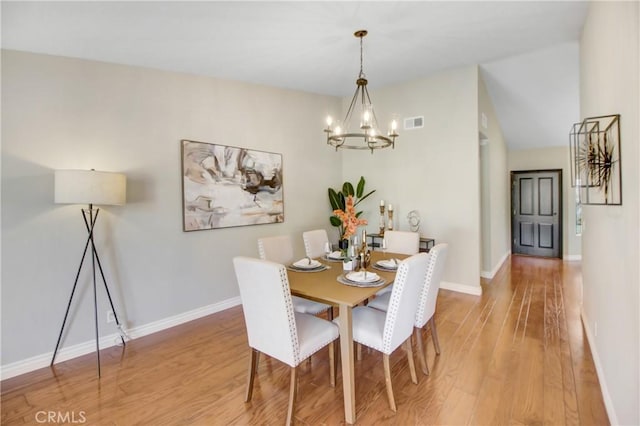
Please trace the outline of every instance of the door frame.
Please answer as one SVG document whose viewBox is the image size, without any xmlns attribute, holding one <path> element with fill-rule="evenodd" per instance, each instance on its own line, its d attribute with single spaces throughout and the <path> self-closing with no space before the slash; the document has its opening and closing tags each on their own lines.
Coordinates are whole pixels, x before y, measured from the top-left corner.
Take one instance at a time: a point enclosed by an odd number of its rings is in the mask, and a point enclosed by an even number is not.
<svg viewBox="0 0 640 426">
<path fill-rule="evenodd" d="M 510 236 L 511 242 L 511 253 L 514 254 L 526 256 L 526 254 L 515 253 L 515 238 L 513 234 L 514 224 L 514 201 L 513 197 L 514 183 L 514 176 L 520 174 L 543 173 L 558 172 L 558 226 L 559 230 L 558 241 L 559 252 L 558 257 L 547 257 L 550 258 L 556 258 L 563 259 L 564 246 L 563 242 L 564 234 L 563 190 L 563 169 L 533 169 L 531 170 L 510 170 Z"/>
</svg>

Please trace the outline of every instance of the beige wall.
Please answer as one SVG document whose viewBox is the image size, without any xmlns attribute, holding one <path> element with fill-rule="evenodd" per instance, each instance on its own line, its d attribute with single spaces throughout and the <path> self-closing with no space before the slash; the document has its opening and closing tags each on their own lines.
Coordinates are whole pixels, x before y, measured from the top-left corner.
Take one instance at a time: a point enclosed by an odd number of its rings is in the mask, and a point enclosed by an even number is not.
<svg viewBox="0 0 640 426">
<path fill-rule="evenodd" d="M 582 239 L 583 279 L 583 321 L 592 348 L 611 424 L 640 425 L 640 295 L 639 244 L 640 216 L 639 212 L 640 176 L 639 172 L 640 156 L 640 4 L 636 2 L 591 2 L 582 35 L 580 56 L 581 87 L 581 118 L 620 113 L 621 121 L 622 206 L 584 206 L 584 227 Z"/>
<path fill-rule="evenodd" d="M 368 188 L 378 192 L 362 206 L 371 221 L 368 232 L 377 232 L 379 199 L 395 205 L 395 229 L 408 229 L 406 217 L 409 210 L 418 210 L 422 217 L 421 233 L 451 245 L 443 287 L 480 295 L 480 202 L 478 126 L 478 67 L 470 66 L 372 92 L 380 120 L 395 112 L 402 117 L 424 115 L 425 129 L 402 130 L 396 149 L 375 153 L 342 151 L 337 153 L 326 147 L 321 131 L 322 119 L 328 112 L 338 117 L 344 106 L 341 99 L 198 76 L 89 61 L 2 50 L 2 366 L 34 358 L 33 366 L 53 350 L 85 237 L 79 207 L 53 204 L 53 170 L 77 168 L 124 172 L 128 177 L 127 205 L 101 209 L 96 236 L 108 280 L 121 318 L 131 330 L 237 301 L 237 290 L 230 260 L 233 255 L 257 256 L 256 239 L 261 235 L 292 234 L 298 254 L 302 254 L 301 232 L 312 227 L 325 227 L 333 240 L 338 237 L 328 223 L 329 208 L 326 189 L 365 175 Z M 282 153 L 284 160 L 285 223 L 186 233 L 182 232 L 180 160 L 180 140 L 184 138 Z M 82 289 L 64 345 L 89 344 L 93 341 L 92 308 L 88 268 L 79 279 Z M 108 309 L 104 295 L 99 295 L 100 335 L 109 335 L 116 330 L 103 320 Z"/>
<path fill-rule="evenodd" d="M 480 72 L 478 78 L 478 126 L 483 139 L 486 138 L 480 148 L 481 174 L 480 182 L 481 186 L 481 195 L 482 241 L 481 245 L 483 262 L 482 267 L 482 276 L 492 278 L 506 258 L 510 252 L 510 207 L 509 174 L 507 168 L 507 147 L 492 102 Z M 486 118 L 486 128 L 483 124 L 483 113 Z"/>
<path fill-rule="evenodd" d="M 353 182 L 363 174 L 368 182 L 368 188 L 377 190 L 375 196 L 363 203 L 364 210 L 372 213 L 368 217 L 372 224 L 367 227 L 370 233 L 378 230 L 378 206 L 381 198 L 394 206 L 395 229 L 408 230 L 407 215 L 410 210 L 418 210 L 422 218 L 421 233 L 435 238 L 437 242 L 447 242 L 450 246 L 443 287 L 453 288 L 476 294 L 481 292 L 479 276 L 480 267 L 479 240 L 480 231 L 479 164 L 477 116 L 478 69 L 474 66 L 451 70 L 425 78 L 373 91 L 371 95 L 382 130 L 386 130 L 386 118 L 396 113 L 403 117 L 424 116 L 425 128 L 410 130 L 402 130 L 394 150 L 371 154 L 360 151 L 343 151 L 343 176 Z"/>
<path fill-rule="evenodd" d="M 329 227 L 326 187 L 341 182 L 341 158 L 325 146 L 321 130 L 322 119 L 327 110 L 340 108 L 340 99 L 197 76 L 12 51 L 2 51 L 2 365 L 53 351 L 86 236 L 79 207 L 53 204 L 53 169 L 77 168 L 124 172 L 128 179 L 127 205 L 101 209 L 96 236 L 105 272 L 121 315 L 130 329 L 238 297 L 231 259 L 235 255 L 257 256 L 256 238 L 263 235 L 292 234 L 298 254 L 303 255 L 301 232 L 312 227 Z M 285 223 L 233 228 L 186 233 L 182 231 L 180 141 L 184 138 L 282 153 L 284 164 Z M 65 346 L 93 340 L 93 305 L 88 288 L 89 268 L 85 268 L 80 281 L 80 300 L 73 315 Z M 106 320 L 105 294 L 99 294 L 101 336 L 116 331 Z"/>
<path fill-rule="evenodd" d="M 566 147 L 555 147 L 525 150 L 511 150 L 508 154 L 508 171 L 562 169 L 562 176 L 563 242 L 563 257 L 568 260 L 576 260 L 580 259 L 581 253 L 581 241 L 580 237 L 576 235 L 576 201 L 575 188 L 571 188 L 571 175 L 568 143 Z"/>
</svg>

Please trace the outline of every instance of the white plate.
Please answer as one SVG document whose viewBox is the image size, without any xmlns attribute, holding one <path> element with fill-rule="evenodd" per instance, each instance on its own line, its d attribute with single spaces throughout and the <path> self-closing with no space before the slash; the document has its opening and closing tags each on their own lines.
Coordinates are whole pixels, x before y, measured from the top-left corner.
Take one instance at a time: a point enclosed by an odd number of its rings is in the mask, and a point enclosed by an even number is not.
<svg viewBox="0 0 640 426">
<path fill-rule="evenodd" d="M 356 282 L 366 283 L 371 282 L 378 281 L 380 278 L 376 273 L 367 271 L 365 276 L 365 272 L 357 271 L 359 272 L 352 272 L 348 273 L 345 277 L 349 280 Z"/>
<path fill-rule="evenodd" d="M 337 260 L 343 260 L 344 258 L 342 255 L 341 251 L 335 251 L 327 255 L 327 257 L 330 259 Z"/>
<path fill-rule="evenodd" d="M 316 260 L 315 259 L 311 259 L 311 263 L 309 263 L 309 259 L 308 258 L 304 258 L 293 263 L 293 266 L 300 269 L 312 269 L 320 267 L 322 264 Z"/>
<path fill-rule="evenodd" d="M 391 259 L 384 259 L 386 260 L 381 260 L 375 263 L 377 265 L 383 268 L 390 269 L 397 269 L 398 264 Z"/>
</svg>

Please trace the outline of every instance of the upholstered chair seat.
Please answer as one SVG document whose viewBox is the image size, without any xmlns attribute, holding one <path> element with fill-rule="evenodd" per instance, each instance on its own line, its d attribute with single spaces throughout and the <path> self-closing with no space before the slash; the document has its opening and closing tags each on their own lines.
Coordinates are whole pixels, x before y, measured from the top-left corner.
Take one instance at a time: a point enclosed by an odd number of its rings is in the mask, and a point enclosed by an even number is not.
<svg viewBox="0 0 640 426">
<path fill-rule="evenodd" d="M 378 351 L 382 352 L 387 393 L 390 408 L 396 412 L 396 406 L 393 391 L 389 357 L 399 346 L 403 345 L 407 353 L 410 373 L 413 383 L 418 383 L 412 354 L 411 337 L 420 293 L 425 277 L 428 258 L 427 253 L 419 253 L 400 262 L 396 275 L 395 284 L 389 299 L 389 308 L 386 312 L 366 306 L 359 306 L 353 309 L 352 315 L 353 327 L 353 341 Z M 339 317 L 333 322 L 340 322 Z"/>
<path fill-rule="evenodd" d="M 317 258 L 321 257 L 325 255 L 325 247 L 329 242 L 327 231 L 323 229 L 319 229 L 317 230 L 307 231 L 302 233 L 306 255 L 306 256 L 310 258 Z"/>
<path fill-rule="evenodd" d="M 240 292 L 249 346 L 251 350 L 245 402 L 252 400 L 253 385 L 258 363 L 259 353 L 264 353 L 290 366 L 290 389 L 286 425 L 292 422 L 297 391 L 297 365 L 329 344 L 330 380 L 331 386 L 335 386 L 335 362 L 333 342 L 337 339 L 339 334 L 338 327 L 334 323 L 311 315 L 295 312 L 293 306 L 287 273 L 283 265 L 272 262 L 244 257 L 235 257 L 233 261 Z"/>
<path fill-rule="evenodd" d="M 289 265 L 295 261 L 294 256 L 293 245 L 291 239 L 288 235 L 267 237 L 258 239 L 258 245 L 259 255 L 261 259 L 270 261 L 285 265 Z M 333 318 L 332 306 L 296 296 L 292 296 L 294 309 L 297 312 L 315 315 L 325 312 L 327 312 L 329 320 Z"/>
<path fill-rule="evenodd" d="M 422 336 L 422 331 L 428 323 L 429 324 L 436 354 L 440 355 L 441 351 L 437 331 L 435 320 L 435 315 L 437 298 L 444 270 L 448 251 L 448 245 L 443 243 L 437 245 L 430 250 L 425 280 L 420 294 L 418 307 L 416 314 L 414 326 L 414 330 L 416 337 L 419 360 L 424 374 L 428 376 L 429 370 L 426 361 L 426 345 L 423 350 Z M 391 297 L 390 292 L 376 297 L 368 303 L 368 306 L 383 311 L 388 311 Z"/>
</svg>

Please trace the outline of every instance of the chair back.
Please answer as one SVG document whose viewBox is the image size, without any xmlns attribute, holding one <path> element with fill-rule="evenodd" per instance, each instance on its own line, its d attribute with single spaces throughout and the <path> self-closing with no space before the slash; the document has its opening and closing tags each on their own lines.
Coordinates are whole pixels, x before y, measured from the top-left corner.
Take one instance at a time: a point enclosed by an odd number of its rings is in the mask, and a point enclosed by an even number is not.
<svg viewBox="0 0 640 426">
<path fill-rule="evenodd" d="M 235 257 L 233 260 L 235 272 L 240 291 L 248 338 L 248 343 L 250 347 L 275 358 L 293 367 L 300 363 L 300 352 L 295 318 L 286 269 L 283 265 L 267 261 L 245 257 Z"/>
<path fill-rule="evenodd" d="M 322 229 L 307 231 L 302 233 L 306 255 L 310 258 L 316 258 L 324 256 L 325 252 L 325 245 L 329 242 L 328 237 L 326 230 Z"/>
<path fill-rule="evenodd" d="M 294 260 L 294 255 L 292 242 L 289 235 L 266 237 L 258 239 L 258 247 L 260 259 L 269 261 L 285 265 L 291 264 Z"/>
<path fill-rule="evenodd" d="M 448 251 L 448 244 L 442 243 L 433 247 L 429 252 L 429 259 L 427 268 L 425 281 L 421 292 L 415 320 L 415 326 L 421 328 L 431 319 L 435 312 L 438 293 L 444 270 Z"/>
<path fill-rule="evenodd" d="M 385 231 L 384 236 L 388 252 L 410 255 L 415 254 L 419 252 L 419 244 L 420 236 L 418 232 L 398 231 Z"/>
<path fill-rule="evenodd" d="M 429 255 L 425 253 L 420 253 L 403 260 L 399 264 L 388 306 L 383 333 L 383 352 L 389 354 L 407 339 L 412 334 L 418 305 L 419 295 L 424 283 Z"/>
</svg>

